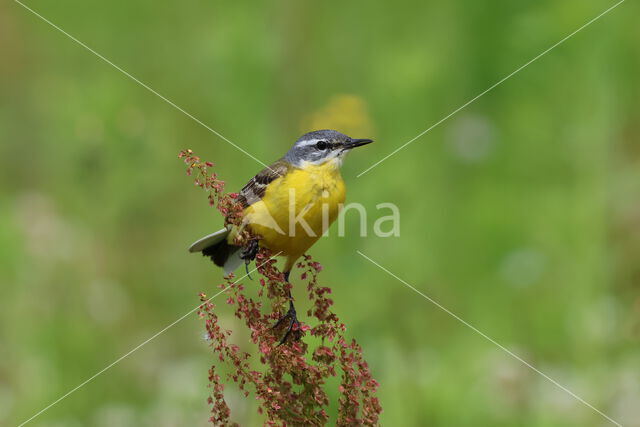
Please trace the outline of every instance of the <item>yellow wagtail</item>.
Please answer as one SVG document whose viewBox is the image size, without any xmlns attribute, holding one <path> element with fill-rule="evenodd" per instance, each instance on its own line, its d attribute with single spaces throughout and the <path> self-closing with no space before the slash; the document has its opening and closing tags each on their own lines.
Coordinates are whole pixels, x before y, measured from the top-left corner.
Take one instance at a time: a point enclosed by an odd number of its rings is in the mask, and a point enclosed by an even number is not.
<svg viewBox="0 0 640 427">
<path fill-rule="evenodd" d="M 226 275 L 236 269 L 243 261 L 248 262 L 255 257 L 259 245 L 286 257 L 284 275 L 286 282 L 297 259 L 305 253 L 319 238 L 336 218 L 345 199 L 345 185 L 339 171 L 345 156 L 351 149 L 373 142 L 369 139 L 354 139 L 334 130 L 318 130 L 301 136 L 284 156 L 257 174 L 242 188 L 238 199 L 244 208 L 242 227 L 247 226 L 258 239 L 250 242 L 244 249 L 233 244 L 238 231 L 236 227 L 225 228 L 202 238 L 191 245 L 189 252 L 199 252 L 211 258 L 215 264 L 224 268 Z M 294 324 L 298 324 L 290 292 L 290 311 L 278 322 L 277 327 L 286 317 L 290 319 L 288 330 L 281 342 L 287 338 Z"/>
</svg>

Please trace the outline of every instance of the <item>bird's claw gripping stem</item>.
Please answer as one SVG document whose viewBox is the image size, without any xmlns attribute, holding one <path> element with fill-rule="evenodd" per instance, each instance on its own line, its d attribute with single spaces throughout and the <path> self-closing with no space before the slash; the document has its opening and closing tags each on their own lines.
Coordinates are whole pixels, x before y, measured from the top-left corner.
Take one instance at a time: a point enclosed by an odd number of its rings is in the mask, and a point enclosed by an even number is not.
<svg viewBox="0 0 640 427">
<path fill-rule="evenodd" d="M 278 345 L 279 346 L 283 344 L 291 334 L 293 331 L 295 335 L 295 340 L 298 340 L 300 337 L 301 326 L 299 321 L 297 319 L 296 311 L 292 301 L 290 299 L 290 304 L 288 312 L 278 320 L 276 324 L 271 329 L 276 329 L 284 323 L 288 318 L 288 325 L 285 333 Z"/>
<path fill-rule="evenodd" d="M 245 262 L 246 275 L 251 279 L 252 279 L 249 273 L 248 266 L 251 261 L 255 259 L 259 249 L 259 243 L 257 239 L 253 239 L 248 242 L 246 246 L 241 249 L 240 258 L 244 260 Z"/>
<path fill-rule="evenodd" d="M 240 258 L 245 260 L 246 264 L 255 259 L 259 249 L 259 243 L 257 239 L 252 239 L 243 247 L 240 254 Z"/>
</svg>

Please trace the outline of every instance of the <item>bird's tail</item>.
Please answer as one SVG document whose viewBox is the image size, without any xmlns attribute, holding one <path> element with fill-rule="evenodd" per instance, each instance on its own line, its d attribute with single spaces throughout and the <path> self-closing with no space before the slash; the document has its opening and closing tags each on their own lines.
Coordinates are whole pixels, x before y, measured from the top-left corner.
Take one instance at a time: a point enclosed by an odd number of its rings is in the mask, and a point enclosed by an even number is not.
<svg viewBox="0 0 640 427">
<path fill-rule="evenodd" d="M 224 268 L 225 275 L 227 275 L 235 270 L 243 261 L 240 257 L 240 252 L 241 248 L 237 246 L 228 243 L 227 238 L 231 230 L 224 228 L 216 232 L 203 237 L 192 244 L 189 249 L 189 252 L 200 252 L 205 256 L 210 257 L 214 264 Z"/>
</svg>

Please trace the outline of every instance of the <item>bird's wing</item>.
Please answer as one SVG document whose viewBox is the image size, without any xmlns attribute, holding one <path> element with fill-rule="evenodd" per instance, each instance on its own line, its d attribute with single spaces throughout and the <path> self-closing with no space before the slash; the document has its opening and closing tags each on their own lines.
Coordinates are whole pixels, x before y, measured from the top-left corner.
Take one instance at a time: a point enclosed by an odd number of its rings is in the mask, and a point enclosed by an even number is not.
<svg viewBox="0 0 640 427">
<path fill-rule="evenodd" d="M 289 163 L 283 159 L 280 159 L 261 171 L 256 175 L 241 189 L 240 194 L 239 201 L 245 208 L 262 199 L 265 194 L 268 185 L 275 180 L 286 174 L 291 167 Z"/>
</svg>

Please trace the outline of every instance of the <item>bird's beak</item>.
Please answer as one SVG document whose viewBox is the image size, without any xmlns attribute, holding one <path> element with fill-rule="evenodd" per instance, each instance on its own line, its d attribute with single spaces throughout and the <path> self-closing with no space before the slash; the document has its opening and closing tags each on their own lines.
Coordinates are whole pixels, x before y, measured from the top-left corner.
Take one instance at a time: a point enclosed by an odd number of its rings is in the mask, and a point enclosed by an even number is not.
<svg viewBox="0 0 640 427">
<path fill-rule="evenodd" d="M 373 142 L 373 140 L 369 139 L 351 139 L 350 141 L 345 143 L 343 146 L 343 151 L 350 150 L 354 148 L 369 144 Z"/>
</svg>

